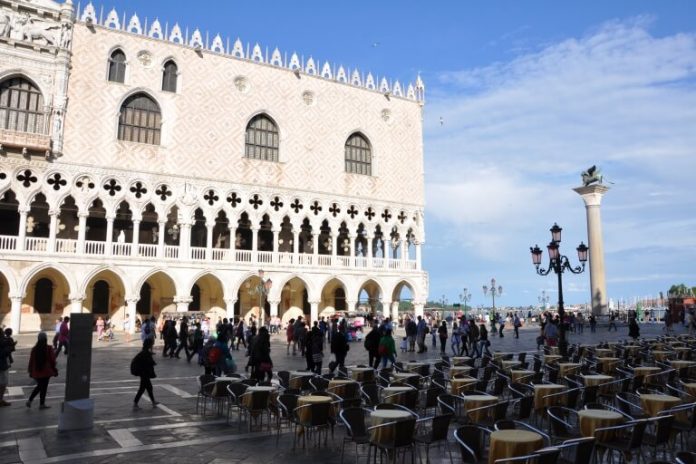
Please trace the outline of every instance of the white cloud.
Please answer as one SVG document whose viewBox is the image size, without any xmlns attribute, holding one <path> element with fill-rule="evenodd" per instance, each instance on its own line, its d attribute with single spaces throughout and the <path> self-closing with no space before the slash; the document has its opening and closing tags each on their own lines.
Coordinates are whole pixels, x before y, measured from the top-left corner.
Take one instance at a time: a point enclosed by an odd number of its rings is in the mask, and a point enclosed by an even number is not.
<svg viewBox="0 0 696 464">
<path fill-rule="evenodd" d="M 427 214 L 443 226 L 429 230 L 429 238 L 449 242 L 455 237 L 465 253 L 482 268 L 507 259 L 511 276 L 529 275 L 529 261 L 517 262 L 528 245 L 548 239 L 548 228 L 554 220 L 563 225 L 573 246 L 586 236 L 582 200 L 570 189 L 580 183 L 579 173 L 593 163 L 602 167 L 606 177 L 615 184 L 605 198 L 603 209 L 605 247 L 608 269 L 623 270 L 624 255 L 659 242 L 663 253 L 654 256 L 646 275 L 665 279 L 689 271 L 673 268 L 675 256 L 696 258 L 696 198 L 693 175 L 696 170 L 696 33 L 691 32 L 658 37 L 650 33 L 650 19 L 641 18 L 610 22 L 580 38 L 571 38 L 517 58 L 481 68 L 441 73 L 426 108 L 425 134 Z M 626 282 L 617 275 L 607 275 L 611 285 Z"/>
</svg>

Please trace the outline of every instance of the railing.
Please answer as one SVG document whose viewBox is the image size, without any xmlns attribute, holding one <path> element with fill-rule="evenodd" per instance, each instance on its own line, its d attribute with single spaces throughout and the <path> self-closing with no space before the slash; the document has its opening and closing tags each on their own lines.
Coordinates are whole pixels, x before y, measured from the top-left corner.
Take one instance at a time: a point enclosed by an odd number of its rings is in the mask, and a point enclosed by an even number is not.
<svg viewBox="0 0 696 464">
<path fill-rule="evenodd" d="M 85 240 L 85 254 L 92 255 L 104 255 L 105 251 L 105 242 L 101 241 L 93 241 Z"/>
<path fill-rule="evenodd" d="M 190 251 L 190 255 L 192 260 L 205 260 L 206 258 L 206 248 L 204 247 L 191 247 Z"/>
<path fill-rule="evenodd" d="M 156 258 L 157 254 L 158 246 L 151 244 L 139 244 L 138 249 L 138 253 L 140 257 L 151 258 Z"/>
<path fill-rule="evenodd" d="M 179 255 L 179 246 L 165 245 L 164 248 L 164 252 L 165 258 L 170 259 L 178 259 Z"/>
<path fill-rule="evenodd" d="M 132 244 L 128 243 L 112 243 L 112 252 L 113 256 L 130 256 L 132 253 Z"/>
<path fill-rule="evenodd" d="M 0 250 L 16 250 L 17 248 L 17 237 L 15 236 L 6 236 L 2 235 L 4 236 L 0 236 Z"/>
<path fill-rule="evenodd" d="M 32 149 L 37 150 L 51 150 L 51 139 L 50 135 L 14 131 L 6 129 L 0 129 L 0 144 L 7 146 L 12 146 Z"/>
<path fill-rule="evenodd" d="M 77 240 L 71 239 L 56 239 L 56 247 L 55 251 L 58 253 L 75 254 L 77 250 Z"/>
<path fill-rule="evenodd" d="M 252 260 L 252 254 L 251 250 L 235 250 L 236 261 L 239 262 L 251 262 Z"/>
<path fill-rule="evenodd" d="M 37 251 L 44 252 L 48 250 L 48 238 L 40 237 L 26 237 L 25 246 L 25 251 Z"/>
<path fill-rule="evenodd" d="M 371 262 L 372 268 L 378 269 L 418 271 L 417 261 L 408 259 L 375 258 L 327 255 L 284 252 L 275 253 L 266 251 L 234 250 L 233 256 L 231 249 L 215 248 L 208 253 L 206 247 L 190 247 L 189 259 L 200 261 L 232 261 L 240 263 L 251 263 L 255 262 L 261 265 L 281 265 L 311 267 L 367 268 Z M 43 237 L 25 237 L 25 252 L 49 252 L 49 238 Z M 73 239 L 55 239 L 55 253 L 62 254 L 78 254 L 78 241 Z M 107 250 L 105 241 L 84 240 L 84 251 L 80 254 L 95 256 L 104 256 Z M 137 249 L 137 256 L 142 258 L 155 259 L 159 258 L 158 252 L 159 248 L 157 244 L 138 244 Z M 133 249 L 133 243 L 111 243 L 112 256 L 119 257 L 131 256 Z M 18 251 L 18 236 L 0 235 L 0 251 Z M 179 259 L 180 255 L 179 246 L 175 245 L 164 245 L 164 259 Z"/>
<path fill-rule="evenodd" d="M 273 252 L 262 251 L 258 251 L 257 254 L 257 262 L 263 264 L 271 264 L 273 261 Z"/>
</svg>

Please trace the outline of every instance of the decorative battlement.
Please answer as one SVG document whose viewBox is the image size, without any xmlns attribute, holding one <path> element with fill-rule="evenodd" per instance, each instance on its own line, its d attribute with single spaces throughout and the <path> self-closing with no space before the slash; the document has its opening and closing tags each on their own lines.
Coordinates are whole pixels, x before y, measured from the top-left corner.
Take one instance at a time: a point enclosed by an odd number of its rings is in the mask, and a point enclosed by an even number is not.
<svg viewBox="0 0 696 464">
<path fill-rule="evenodd" d="M 283 55 L 277 47 L 269 54 L 268 48 L 263 49 L 258 43 L 245 45 L 238 37 L 231 45 L 229 38 L 224 41 L 220 34 L 215 35 L 211 41 L 207 32 L 204 39 L 202 32 L 197 28 L 190 34 L 187 27 L 184 31 L 177 23 L 170 29 L 167 23 L 164 28 L 157 18 L 148 26 L 147 18 L 142 24 L 137 14 L 133 14 L 127 23 L 125 13 L 120 17 L 114 8 L 104 17 L 103 6 L 98 14 L 91 1 L 83 9 L 78 5 L 77 20 L 89 26 L 99 26 L 132 34 L 141 35 L 158 40 L 166 41 L 193 49 L 199 52 L 203 50 L 243 60 L 260 63 L 287 69 L 297 73 L 302 73 L 382 93 L 388 96 L 392 96 L 420 102 L 424 101 L 424 83 L 419 75 L 414 83 L 403 85 L 397 80 L 392 81 L 384 77 L 376 77 L 371 73 L 364 74 L 357 69 L 351 69 L 326 62 L 322 64 L 311 56 L 306 59 L 293 52 L 288 60 L 287 52 Z"/>
</svg>

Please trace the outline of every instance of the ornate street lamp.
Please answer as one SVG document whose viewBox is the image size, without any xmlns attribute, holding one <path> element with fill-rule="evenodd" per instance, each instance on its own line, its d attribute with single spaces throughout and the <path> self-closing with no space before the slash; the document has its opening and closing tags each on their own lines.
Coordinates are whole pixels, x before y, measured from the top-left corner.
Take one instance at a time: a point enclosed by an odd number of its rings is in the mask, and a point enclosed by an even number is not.
<svg viewBox="0 0 696 464">
<path fill-rule="evenodd" d="M 490 289 L 487 285 L 483 285 L 483 291 L 484 295 L 490 294 L 492 298 L 492 311 L 495 315 L 495 297 L 502 295 L 503 290 L 502 286 L 496 286 L 496 282 L 495 278 L 492 278 L 490 284 Z"/>
<path fill-rule="evenodd" d="M 466 320 L 467 316 L 467 303 L 472 300 L 471 299 L 471 293 L 469 293 L 467 287 L 463 288 L 463 292 L 459 295 L 460 302 L 463 303 L 464 307 L 463 311 L 464 313 L 464 317 Z"/>
<path fill-rule="evenodd" d="M 548 304 L 550 300 L 550 296 L 546 294 L 546 290 L 542 290 L 541 295 L 538 296 L 538 300 L 542 309 L 546 310 L 546 305 Z"/>
<path fill-rule="evenodd" d="M 563 323 L 564 317 L 564 308 L 562 284 L 562 274 L 567 270 L 574 274 L 579 274 L 583 272 L 588 258 L 588 247 L 582 242 L 576 249 L 581 266 L 572 267 L 567 257 L 560 254 L 559 245 L 561 241 L 561 234 L 562 228 L 555 223 L 550 230 L 552 236 L 552 240 L 547 247 L 549 255 L 549 261 L 548 268 L 545 269 L 541 267 L 542 257 L 543 251 L 536 245 L 530 248 L 533 263 L 536 269 L 537 274 L 544 276 L 548 275 L 552 270 L 556 273 L 558 281 L 558 312 L 560 320 L 560 329 L 559 350 L 562 356 L 567 356 L 567 343 L 565 335 L 565 328 Z"/>
</svg>

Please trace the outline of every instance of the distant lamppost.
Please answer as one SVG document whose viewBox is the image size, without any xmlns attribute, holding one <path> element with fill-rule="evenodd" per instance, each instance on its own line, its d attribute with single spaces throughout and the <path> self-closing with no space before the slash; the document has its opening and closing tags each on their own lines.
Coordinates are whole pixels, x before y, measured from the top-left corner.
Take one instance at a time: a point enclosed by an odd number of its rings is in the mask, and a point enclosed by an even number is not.
<svg viewBox="0 0 696 464">
<path fill-rule="evenodd" d="M 492 313 L 495 314 L 495 300 L 496 296 L 501 296 L 503 291 L 502 286 L 496 286 L 496 282 L 495 278 L 491 278 L 490 287 L 483 285 L 483 291 L 484 295 L 490 294 L 492 298 Z"/>
<path fill-rule="evenodd" d="M 259 301 L 259 327 L 262 327 L 264 325 L 265 313 L 265 302 L 270 291 L 272 286 L 272 280 L 269 278 L 264 281 L 264 271 L 259 269 L 258 276 L 261 282 L 249 293 L 258 295 Z"/>
<path fill-rule="evenodd" d="M 463 292 L 459 295 L 460 302 L 463 303 L 464 307 L 463 311 L 464 313 L 464 317 L 466 320 L 467 316 L 467 303 L 472 300 L 471 299 L 471 293 L 469 293 L 467 287 L 463 288 Z"/>
<path fill-rule="evenodd" d="M 546 305 L 548 304 L 550 300 L 550 296 L 546 294 L 546 290 L 542 290 L 542 292 L 540 296 L 539 294 L 538 300 L 542 309 L 546 310 Z"/>
<path fill-rule="evenodd" d="M 530 249 L 534 266 L 536 267 L 536 272 L 542 276 L 546 276 L 552 271 L 556 273 L 558 281 L 558 311 L 560 322 L 560 329 L 559 350 L 562 356 L 567 356 L 567 343 L 565 335 L 564 318 L 564 308 L 562 284 L 562 274 L 567 270 L 574 274 L 578 274 L 583 272 L 588 258 L 588 248 L 583 242 L 576 248 L 581 265 L 573 268 L 566 256 L 560 254 L 559 246 L 561 241 L 561 234 L 562 228 L 555 223 L 550 230 L 552 236 L 552 240 L 547 247 L 549 255 L 549 263 L 546 269 L 540 267 L 541 264 L 543 251 L 537 245 Z"/>
</svg>

